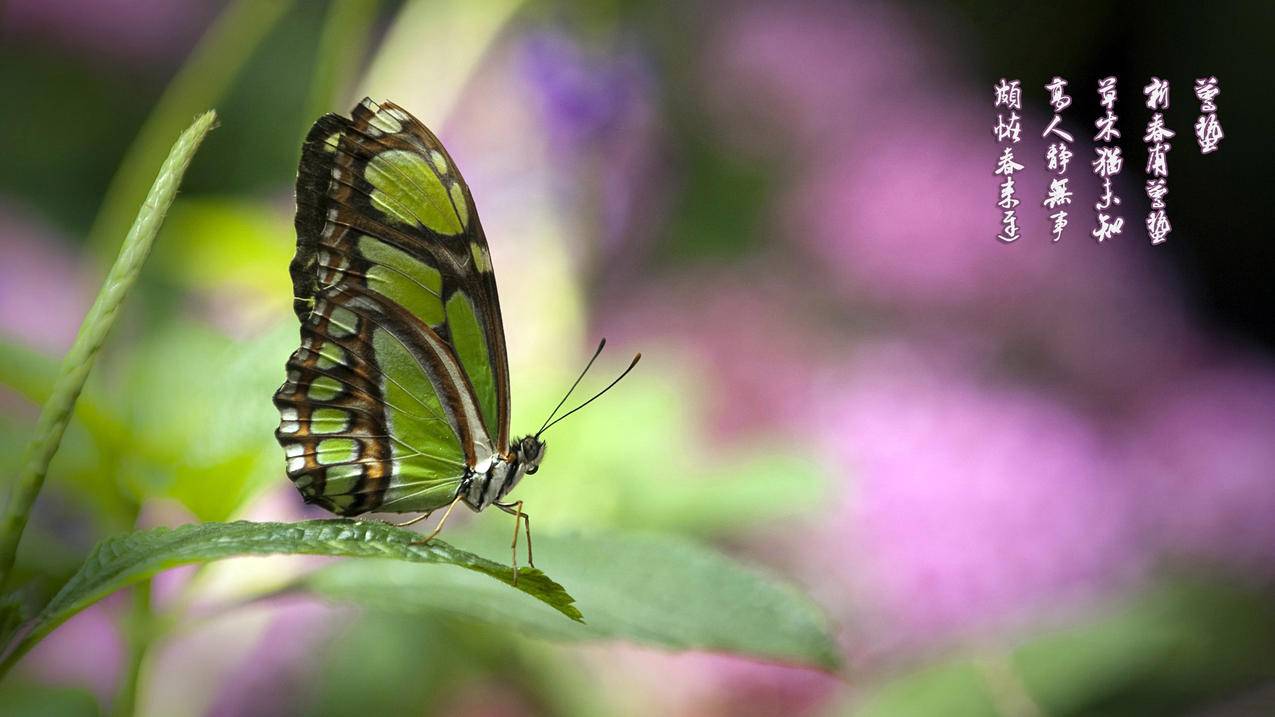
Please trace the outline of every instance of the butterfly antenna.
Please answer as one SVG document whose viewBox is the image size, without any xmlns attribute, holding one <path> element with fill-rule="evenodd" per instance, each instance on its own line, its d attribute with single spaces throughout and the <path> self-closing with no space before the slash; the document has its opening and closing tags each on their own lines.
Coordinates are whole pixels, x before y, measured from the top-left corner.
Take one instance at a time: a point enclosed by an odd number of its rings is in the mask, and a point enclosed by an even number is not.
<svg viewBox="0 0 1275 717">
<path fill-rule="evenodd" d="M 587 373 L 606 345 L 606 340 L 604 337 L 600 342 L 592 357 L 588 362 L 583 370 L 551 413 L 537 433 L 535 435 L 537 438 L 546 429 L 559 409 L 565 404 L 571 394 Z"/>
<path fill-rule="evenodd" d="M 535 434 L 537 438 L 546 430 L 571 415 L 580 410 L 604 394 L 617 384 L 637 365 L 641 358 L 641 353 L 638 353 L 627 368 L 614 380 L 591 398 L 549 423 Z"/>
</svg>

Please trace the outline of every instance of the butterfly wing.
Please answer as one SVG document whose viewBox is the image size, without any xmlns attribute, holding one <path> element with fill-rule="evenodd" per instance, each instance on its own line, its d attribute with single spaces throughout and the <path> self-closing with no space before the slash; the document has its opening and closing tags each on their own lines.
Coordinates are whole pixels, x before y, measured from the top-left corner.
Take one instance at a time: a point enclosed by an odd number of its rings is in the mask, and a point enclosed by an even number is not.
<svg viewBox="0 0 1275 717">
<path fill-rule="evenodd" d="M 452 500 L 465 476 L 484 465 L 508 444 L 508 372 L 498 299 L 487 245 L 467 186 L 437 138 L 401 107 L 364 100 L 348 118 L 328 114 L 315 123 L 304 144 L 297 186 L 297 253 L 291 267 L 303 345 L 288 360 L 288 379 L 274 397 L 282 418 L 277 436 L 288 458 L 288 473 L 307 500 L 341 514 L 353 515 L 371 510 L 410 512 L 431 510 Z"/>
</svg>

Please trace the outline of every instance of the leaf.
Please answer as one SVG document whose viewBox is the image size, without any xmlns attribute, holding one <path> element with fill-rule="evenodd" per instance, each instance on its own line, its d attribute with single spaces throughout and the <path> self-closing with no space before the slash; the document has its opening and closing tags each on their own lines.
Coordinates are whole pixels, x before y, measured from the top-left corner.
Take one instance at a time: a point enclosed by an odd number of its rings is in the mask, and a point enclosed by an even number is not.
<svg viewBox="0 0 1275 717">
<path fill-rule="evenodd" d="M 419 534 L 384 523 L 332 519 L 289 523 L 259 523 L 245 522 L 192 524 L 173 529 L 159 528 L 111 538 L 99 543 L 81 567 L 37 617 L 32 628 L 0 666 L 0 675 L 43 637 L 77 613 L 111 593 L 164 570 L 188 564 L 252 555 L 295 554 L 372 558 L 377 557 L 417 563 L 449 564 L 476 571 L 512 586 L 514 578 L 512 568 L 485 559 L 437 540 L 421 544 Z M 583 619 L 568 592 L 537 569 L 523 569 L 518 573 L 516 589 L 541 601 L 545 606 L 574 620 Z"/>
<path fill-rule="evenodd" d="M 501 591 L 459 571 L 412 571 L 384 561 L 345 562 L 323 568 L 301 579 L 301 586 L 325 597 L 395 611 L 440 611 L 495 624 L 515 633 L 562 641 L 623 639 L 671 649 L 700 649 L 735 653 L 764 659 L 835 668 L 841 659 L 824 617 L 810 601 L 789 586 L 700 545 L 678 538 L 648 534 L 552 536 L 534 535 L 535 558 L 569 584 L 588 623 L 575 623 L 554 619 L 545 605 L 526 599 L 510 599 Z"/>
</svg>

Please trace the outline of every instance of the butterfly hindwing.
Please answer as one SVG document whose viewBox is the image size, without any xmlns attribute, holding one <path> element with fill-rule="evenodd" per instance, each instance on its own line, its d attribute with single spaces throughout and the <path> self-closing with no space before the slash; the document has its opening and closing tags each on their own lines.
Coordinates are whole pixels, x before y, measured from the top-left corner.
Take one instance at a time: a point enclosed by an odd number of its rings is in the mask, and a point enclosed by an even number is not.
<svg viewBox="0 0 1275 717">
<path fill-rule="evenodd" d="M 291 265 L 297 313 L 302 322 L 302 345 L 288 362 L 288 379 L 274 398 L 283 419 L 277 436 L 288 454 L 288 473 L 306 498 L 338 513 L 352 515 L 374 509 L 405 512 L 430 510 L 451 501 L 465 475 L 508 445 L 508 375 L 500 313 L 488 249 L 467 187 L 438 139 L 400 107 L 363 101 L 350 119 L 328 114 L 315 123 L 304 144 L 297 186 L 298 252 Z"/>
</svg>

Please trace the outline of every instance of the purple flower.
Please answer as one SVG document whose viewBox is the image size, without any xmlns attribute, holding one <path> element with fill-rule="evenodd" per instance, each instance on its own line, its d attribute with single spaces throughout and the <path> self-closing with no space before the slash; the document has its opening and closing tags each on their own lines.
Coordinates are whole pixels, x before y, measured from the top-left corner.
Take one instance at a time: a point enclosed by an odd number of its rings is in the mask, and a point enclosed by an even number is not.
<svg viewBox="0 0 1275 717">
<path fill-rule="evenodd" d="M 540 30 L 522 37 L 516 56 L 517 70 L 537 112 L 553 158 L 562 164 L 567 178 L 559 188 L 590 225 L 597 226 L 605 267 L 612 276 L 632 260 L 616 260 L 615 254 L 653 233 L 649 220 L 639 227 L 638 218 L 658 215 L 652 208 L 661 198 L 651 189 L 662 185 L 652 180 L 659 167 L 653 141 L 656 133 L 656 116 L 653 106 L 653 75 L 638 45 L 624 45 L 608 51 L 584 48 L 575 37 L 558 30 Z"/>
<path fill-rule="evenodd" d="M 571 149 L 586 145 L 623 129 L 636 118 L 647 113 L 650 74 L 641 55 L 632 50 L 613 53 L 589 52 L 573 37 L 560 31 L 547 30 L 528 34 L 521 42 L 521 71 L 544 118 L 544 126 L 557 147 Z"/>
<path fill-rule="evenodd" d="M 810 552 L 825 599 L 852 624 L 870 624 L 868 640 L 929 643 L 1021 618 L 1105 589 L 1142 562 L 1132 540 L 1132 522 L 1126 487 L 1111 468 L 1110 451 L 1086 418 L 1044 393 L 977 379 L 968 372 L 921 358 L 918 351 L 891 347 L 860 359 L 847 382 L 829 388 L 821 429 L 834 470 L 847 476 L 845 499 Z"/>
<path fill-rule="evenodd" d="M 1275 574 L 1275 441 L 1271 441 L 1275 424 L 1275 369 L 1267 362 L 1235 361 L 1219 363 L 1186 375 L 1144 401 L 1139 410 L 1128 422 L 1130 437 L 1130 472 L 1139 480 L 1140 513 L 1149 544 L 1169 554 L 1197 557 L 1258 571 L 1268 577 Z"/>
</svg>

